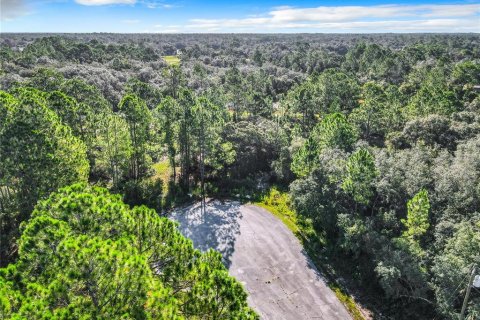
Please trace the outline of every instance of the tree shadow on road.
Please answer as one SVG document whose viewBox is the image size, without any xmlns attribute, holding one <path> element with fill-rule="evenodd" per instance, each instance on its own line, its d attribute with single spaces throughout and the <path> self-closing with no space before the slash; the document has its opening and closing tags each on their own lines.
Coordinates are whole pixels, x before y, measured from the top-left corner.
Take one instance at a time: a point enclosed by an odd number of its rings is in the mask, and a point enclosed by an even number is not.
<svg viewBox="0 0 480 320">
<path fill-rule="evenodd" d="M 200 204 L 196 204 L 187 208 L 172 213 L 171 218 L 179 222 L 179 229 L 183 235 L 191 239 L 195 247 L 202 251 L 206 251 L 211 248 L 220 252 L 222 256 L 224 265 L 228 268 L 231 263 L 231 257 L 234 251 L 234 245 L 237 237 L 240 233 L 240 226 L 239 221 L 242 217 L 240 210 L 240 203 L 231 201 L 223 202 L 216 200 L 207 203 L 205 213 L 202 215 Z"/>
</svg>

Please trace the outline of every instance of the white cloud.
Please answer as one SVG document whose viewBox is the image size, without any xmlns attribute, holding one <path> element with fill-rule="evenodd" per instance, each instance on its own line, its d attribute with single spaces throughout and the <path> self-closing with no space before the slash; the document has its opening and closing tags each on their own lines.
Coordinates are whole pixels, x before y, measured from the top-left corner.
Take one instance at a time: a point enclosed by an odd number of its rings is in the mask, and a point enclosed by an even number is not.
<svg viewBox="0 0 480 320">
<path fill-rule="evenodd" d="M 144 4 L 147 8 L 154 9 L 161 8 L 166 9 L 170 9 L 180 7 L 180 6 L 163 2 L 164 1 L 148 0 L 141 0 L 140 2 Z"/>
<path fill-rule="evenodd" d="M 278 7 L 264 15 L 256 17 L 248 17 L 237 19 L 193 19 L 184 27 L 191 32 L 209 32 L 209 30 L 221 30 L 227 32 L 257 32 L 261 30 L 287 30 L 304 29 L 319 32 L 447 32 L 480 32 L 480 3 L 472 4 L 442 5 L 388 5 L 366 6 L 323 6 L 311 8 Z"/>
<path fill-rule="evenodd" d="M 178 7 L 177 5 L 169 4 L 162 1 L 150 0 L 93 0 L 75 0 L 78 4 L 90 6 L 112 5 L 113 4 L 140 4 L 152 9 L 159 8 L 169 9 L 173 8 Z M 20 0 L 1 0 L 2 2 L 5 1 L 22 1 Z"/>
<path fill-rule="evenodd" d="M 462 16 L 468 16 L 475 12 L 479 11 L 479 4 L 468 4 L 466 5 L 389 5 L 367 6 L 343 6 L 329 7 L 303 8 L 287 8 L 278 10 L 274 10 L 269 13 L 273 22 L 308 21 L 348 21 L 356 19 L 369 18 L 429 17 Z"/>
<path fill-rule="evenodd" d="M 9 21 L 19 16 L 25 15 L 30 13 L 30 9 L 27 6 L 25 1 L 23 0 L 0 0 L 0 19 L 5 21 Z"/>
<path fill-rule="evenodd" d="M 120 4 L 135 4 L 136 2 L 136 0 L 74 0 L 79 4 L 89 6 L 99 6 L 103 5 Z"/>
</svg>

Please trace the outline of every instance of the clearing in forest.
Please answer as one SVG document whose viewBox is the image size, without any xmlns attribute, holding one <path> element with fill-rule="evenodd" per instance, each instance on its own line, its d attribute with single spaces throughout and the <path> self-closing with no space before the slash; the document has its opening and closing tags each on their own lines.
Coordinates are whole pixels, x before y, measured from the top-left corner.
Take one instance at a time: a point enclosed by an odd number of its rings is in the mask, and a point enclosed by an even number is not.
<svg viewBox="0 0 480 320">
<path fill-rule="evenodd" d="M 163 58 L 168 65 L 180 65 L 180 63 L 181 61 L 179 57 L 174 55 L 169 55 L 171 56 L 163 56 Z"/>
<path fill-rule="evenodd" d="M 199 204 L 174 212 L 171 217 L 179 223 L 179 228 L 183 235 L 192 239 L 195 247 L 203 251 L 213 248 L 220 252 L 231 275 L 243 283 L 249 294 L 248 301 L 250 306 L 256 310 L 262 319 L 327 319 L 331 320 L 352 319 L 346 309 L 326 283 L 324 278 L 309 259 L 299 241 L 289 229 L 276 217 L 264 209 L 254 205 L 242 205 L 238 202 L 230 201 L 224 202 L 212 201 L 207 204 L 206 212 L 202 215 Z"/>
</svg>

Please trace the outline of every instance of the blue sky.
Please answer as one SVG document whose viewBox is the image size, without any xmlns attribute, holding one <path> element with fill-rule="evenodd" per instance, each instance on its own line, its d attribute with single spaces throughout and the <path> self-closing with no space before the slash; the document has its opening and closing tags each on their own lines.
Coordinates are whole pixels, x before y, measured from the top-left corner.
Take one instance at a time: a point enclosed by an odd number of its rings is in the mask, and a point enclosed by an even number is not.
<svg viewBox="0 0 480 320">
<path fill-rule="evenodd" d="M 261 1 L 205 1 L 183 0 L 1 0 L 1 32 L 107 32 L 130 33 L 202 33 L 235 32 L 258 33 L 286 32 L 291 33 L 302 32 L 349 33 L 390 32 L 480 32 L 480 1 L 455 1 L 407 0 L 392 2 L 377 0 L 353 1 Z"/>
</svg>

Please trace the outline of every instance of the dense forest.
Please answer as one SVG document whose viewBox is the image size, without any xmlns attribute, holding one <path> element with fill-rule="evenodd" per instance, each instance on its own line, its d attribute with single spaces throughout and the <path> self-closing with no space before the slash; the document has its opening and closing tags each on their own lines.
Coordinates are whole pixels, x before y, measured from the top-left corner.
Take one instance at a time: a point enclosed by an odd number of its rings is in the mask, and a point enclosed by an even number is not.
<svg viewBox="0 0 480 320">
<path fill-rule="evenodd" d="M 254 319 L 258 316 L 246 304 L 247 295 L 241 284 L 229 275 L 217 251 L 199 252 L 176 229 L 175 224 L 167 218 L 169 210 L 188 201 L 210 197 L 256 197 L 273 188 L 288 193 L 289 207 L 315 231 L 310 235 L 319 241 L 318 253 L 329 258 L 344 281 L 343 285 L 379 319 L 458 319 L 472 265 L 480 266 L 480 36 L 474 34 L 360 35 L 299 34 L 291 35 L 230 35 L 2 34 L 0 56 L 0 319 L 74 318 L 197 319 Z M 467 310 L 470 319 L 480 318 L 480 290 L 472 289 Z"/>
</svg>

